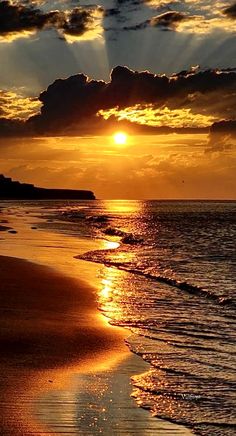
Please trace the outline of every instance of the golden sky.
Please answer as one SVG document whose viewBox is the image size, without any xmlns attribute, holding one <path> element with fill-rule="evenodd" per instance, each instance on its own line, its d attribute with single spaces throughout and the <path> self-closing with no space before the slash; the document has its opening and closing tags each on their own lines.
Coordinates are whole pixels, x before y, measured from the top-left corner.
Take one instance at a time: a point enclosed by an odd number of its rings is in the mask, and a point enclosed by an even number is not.
<svg viewBox="0 0 236 436">
<path fill-rule="evenodd" d="M 85 188 L 93 190 L 98 198 L 236 198 L 235 170 L 236 114 L 236 42 L 236 3 L 232 0 L 217 1 L 209 0 L 155 0 L 97 1 L 93 3 L 83 0 L 79 3 L 72 0 L 35 1 L 5 0 L 0 2 L 0 56 L 1 60 L 0 83 L 0 172 L 15 179 L 47 187 Z M 114 141 L 114 134 L 123 130 L 128 140 Z"/>
<path fill-rule="evenodd" d="M 140 199 L 169 198 L 211 198 L 216 199 L 233 198 L 236 191 L 235 169 L 236 157 L 231 148 L 226 145 L 224 150 L 211 145 L 207 134 L 193 135 L 169 134 L 171 135 L 147 135 L 131 136 L 127 138 L 127 143 L 122 145 L 115 144 L 113 138 L 108 136 L 88 137 L 70 137 L 23 139 L 11 139 L 7 147 L 3 147 L 3 152 L 0 159 L 0 165 L 3 172 L 16 179 L 46 187 L 84 188 L 93 190 L 98 198 L 136 198 Z"/>
</svg>

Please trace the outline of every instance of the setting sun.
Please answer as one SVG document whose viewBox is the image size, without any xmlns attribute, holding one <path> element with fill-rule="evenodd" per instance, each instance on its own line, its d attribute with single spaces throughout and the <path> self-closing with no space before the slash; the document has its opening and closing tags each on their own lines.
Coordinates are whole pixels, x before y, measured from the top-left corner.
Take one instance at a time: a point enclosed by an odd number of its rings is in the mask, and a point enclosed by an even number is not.
<svg viewBox="0 0 236 436">
<path fill-rule="evenodd" d="M 123 132 L 116 132 L 113 137 L 114 138 L 114 142 L 119 145 L 122 145 L 126 143 L 127 141 L 127 134 Z"/>
</svg>

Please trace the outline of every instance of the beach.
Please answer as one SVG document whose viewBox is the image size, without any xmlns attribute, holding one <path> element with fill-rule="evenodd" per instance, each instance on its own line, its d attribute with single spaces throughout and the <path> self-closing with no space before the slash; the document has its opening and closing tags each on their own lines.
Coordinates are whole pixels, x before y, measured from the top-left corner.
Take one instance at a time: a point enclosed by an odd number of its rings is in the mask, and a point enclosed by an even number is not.
<svg viewBox="0 0 236 436">
<path fill-rule="evenodd" d="M 0 0 L 0 377 L 0 436 L 236 436 L 236 69 L 236 1 L 124 0 L 81 1 L 69 0 Z"/>
<path fill-rule="evenodd" d="M 180 426 L 156 419 L 147 412 L 139 408 L 130 396 L 132 389 L 129 376 L 145 371 L 147 364 L 130 352 L 123 341 L 128 335 L 126 330 L 110 325 L 97 309 L 99 286 L 99 266 L 75 259 L 72 255 L 89 249 L 108 244 L 100 241 L 90 242 L 55 233 L 34 229 L 39 219 L 30 217 L 20 208 L 13 208 L 1 214 L 1 218 L 7 220 L 8 224 L 16 233 L 2 232 L 1 243 L 0 271 L 1 279 L 0 287 L 1 325 L 0 341 L 1 347 L 1 374 L 0 378 L 1 390 L 1 420 L 0 431 L 2 435 L 18 436 L 37 434 L 133 434 L 148 435 L 155 434 L 189 435 L 191 432 Z"/>
<path fill-rule="evenodd" d="M 98 355 L 102 362 L 104 354 L 108 360 L 117 354 L 122 359 L 121 340 L 124 336 L 120 331 L 116 331 L 111 335 L 105 325 L 95 312 L 94 293 L 83 283 L 74 281 L 51 270 L 19 259 L 1 257 L 0 269 L 1 275 L 0 296 L 1 304 L 1 380 L 4 403 L 3 410 L 4 422 L 0 434 L 25 434 L 24 423 L 17 420 L 17 428 L 12 432 L 11 426 L 16 424 L 13 412 L 17 409 L 17 418 L 24 416 L 24 408 L 29 401 L 33 388 L 47 389 L 50 382 L 57 386 L 57 373 L 60 368 L 67 368 L 73 365 L 80 366 L 81 371 L 86 366 L 96 365 Z M 14 400 L 17 396 L 18 410 Z"/>
</svg>

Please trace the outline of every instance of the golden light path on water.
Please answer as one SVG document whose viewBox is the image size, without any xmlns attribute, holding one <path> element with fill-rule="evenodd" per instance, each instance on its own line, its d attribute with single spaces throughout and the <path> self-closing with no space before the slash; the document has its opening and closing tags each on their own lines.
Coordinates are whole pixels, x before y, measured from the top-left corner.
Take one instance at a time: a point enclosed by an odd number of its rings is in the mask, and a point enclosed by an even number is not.
<svg viewBox="0 0 236 436">
<path fill-rule="evenodd" d="M 135 200 L 130 200 L 130 201 L 119 199 L 121 200 L 104 200 L 102 201 L 102 205 L 107 213 L 135 213 L 139 214 L 138 213 L 142 212 L 144 205 L 143 201 Z"/>
</svg>

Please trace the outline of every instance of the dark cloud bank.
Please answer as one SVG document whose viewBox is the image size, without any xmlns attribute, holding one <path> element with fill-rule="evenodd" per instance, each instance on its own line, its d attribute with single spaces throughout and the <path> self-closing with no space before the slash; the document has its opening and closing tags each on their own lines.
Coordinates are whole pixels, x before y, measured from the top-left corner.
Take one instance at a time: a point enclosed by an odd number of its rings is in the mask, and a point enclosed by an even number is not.
<svg viewBox="0 0 236 436">
<path fill-rule="evenodd" d="M 120 11 L 118 8 L 105 9 L 97 6 L 79 7 L 75 7 L 67 13 L 64 11 L 55 10 L 47 12 L 44 12 L 28 2 L 25 4 L 21 4 L 6 0 L 0 2 L 0 35 L 6 37 L 10 34 L 15 33 L 20 33 L 26 31 L 34 31 L 46 29 L 56 29 L 66 35 L 80 36 L 93 27 L 94 17 L 94 10 L 99 10 L 105 17 L 119 15 Z M 124 26 L 122 30 L 138 30 L 149 26 L 158 27 L 164 30 L 173 30 L 181 21 L 193 18 L 181 12 L 175 11 L 168 11 L 145 21 L 134 26 Z M 114 29 L 110 28 L 104 28 L 108 31 Z M 224 14 L 229 14 L 226 10 Z"/>
<path fill-rule="evenodd" d="M 233 4 L 223 10 L 223 13 L 228 17 L 232 19 L 236 19 L 236 3 Z"/>
<path fill-rule="evenodd" d="M 82 35 L 93 26 L 93 14 L 95 7 L 86 9 L 81 7 L 76 7 L 67 14 L 63 11 L 57 11 L 44 12 L 41 10 L 29 5 L 17 4 L 10 1 L 0 1 L 0 35 L 6 37 L 9 35 L 26 31 L 34 31 L 53 28 L 58 30 L 65 34 L 77 36 Z"/>
<path fill-rule="evenodd" d="M 236 120 L 228 120 L 226 121 L 224 120 L 213 124 L 210 129 L 210 132 L 213 134 L 220 134 L 218 135 L 225 134 L 232 135 L 236 136 Z"/>
<path fill-rule="evenodd" d="M 85 75 L 80 74 L 64 79 L 59 79 L 49 86 L 47 90 L 40 94 L 39 99 L 42 103 L 41 113 L 32 117 L 25 123 L 13 120 L 0 119 L 0 135 L 5 136 L 17 136 L 38 134 L 53 135 L 61 134 L 70 135 L 96 133 L 104 133 L 106 128 L 117 126 L 118 122 L 111 119 L 106 121 L 96 115 L 100 109 L 104 110 L 115 107 L 123 108 L 139 104 L 152 104 L 159 108 L 165 105 L 172 109 L 190 108 L 197 114 L 217 114 L 218 119 L 228 118 L 229 121 L 214 124 L 211 129 L 212 133 L 225 131 L 235 134 L 235 122 L 231 120 L 236 118 L 236 74 L 235 70 L 220 71 L 216 70 L 198 71 L 194 68 L 190 71 L 183 71 L 173 76 L 155 75 L 148 72 L 135 72 L 125 67 L 119 66 L 112 70 L 110 82 L 90 80 Z M 190 131 L 201 132 L 205 129 L 172 129 L 167 127 L 159 128 L 144 126 L 135 126 L 127 121 L 124 127 L 132 127 L 135 133 L 145 133 L 186 132 Z"/>
</svg>

